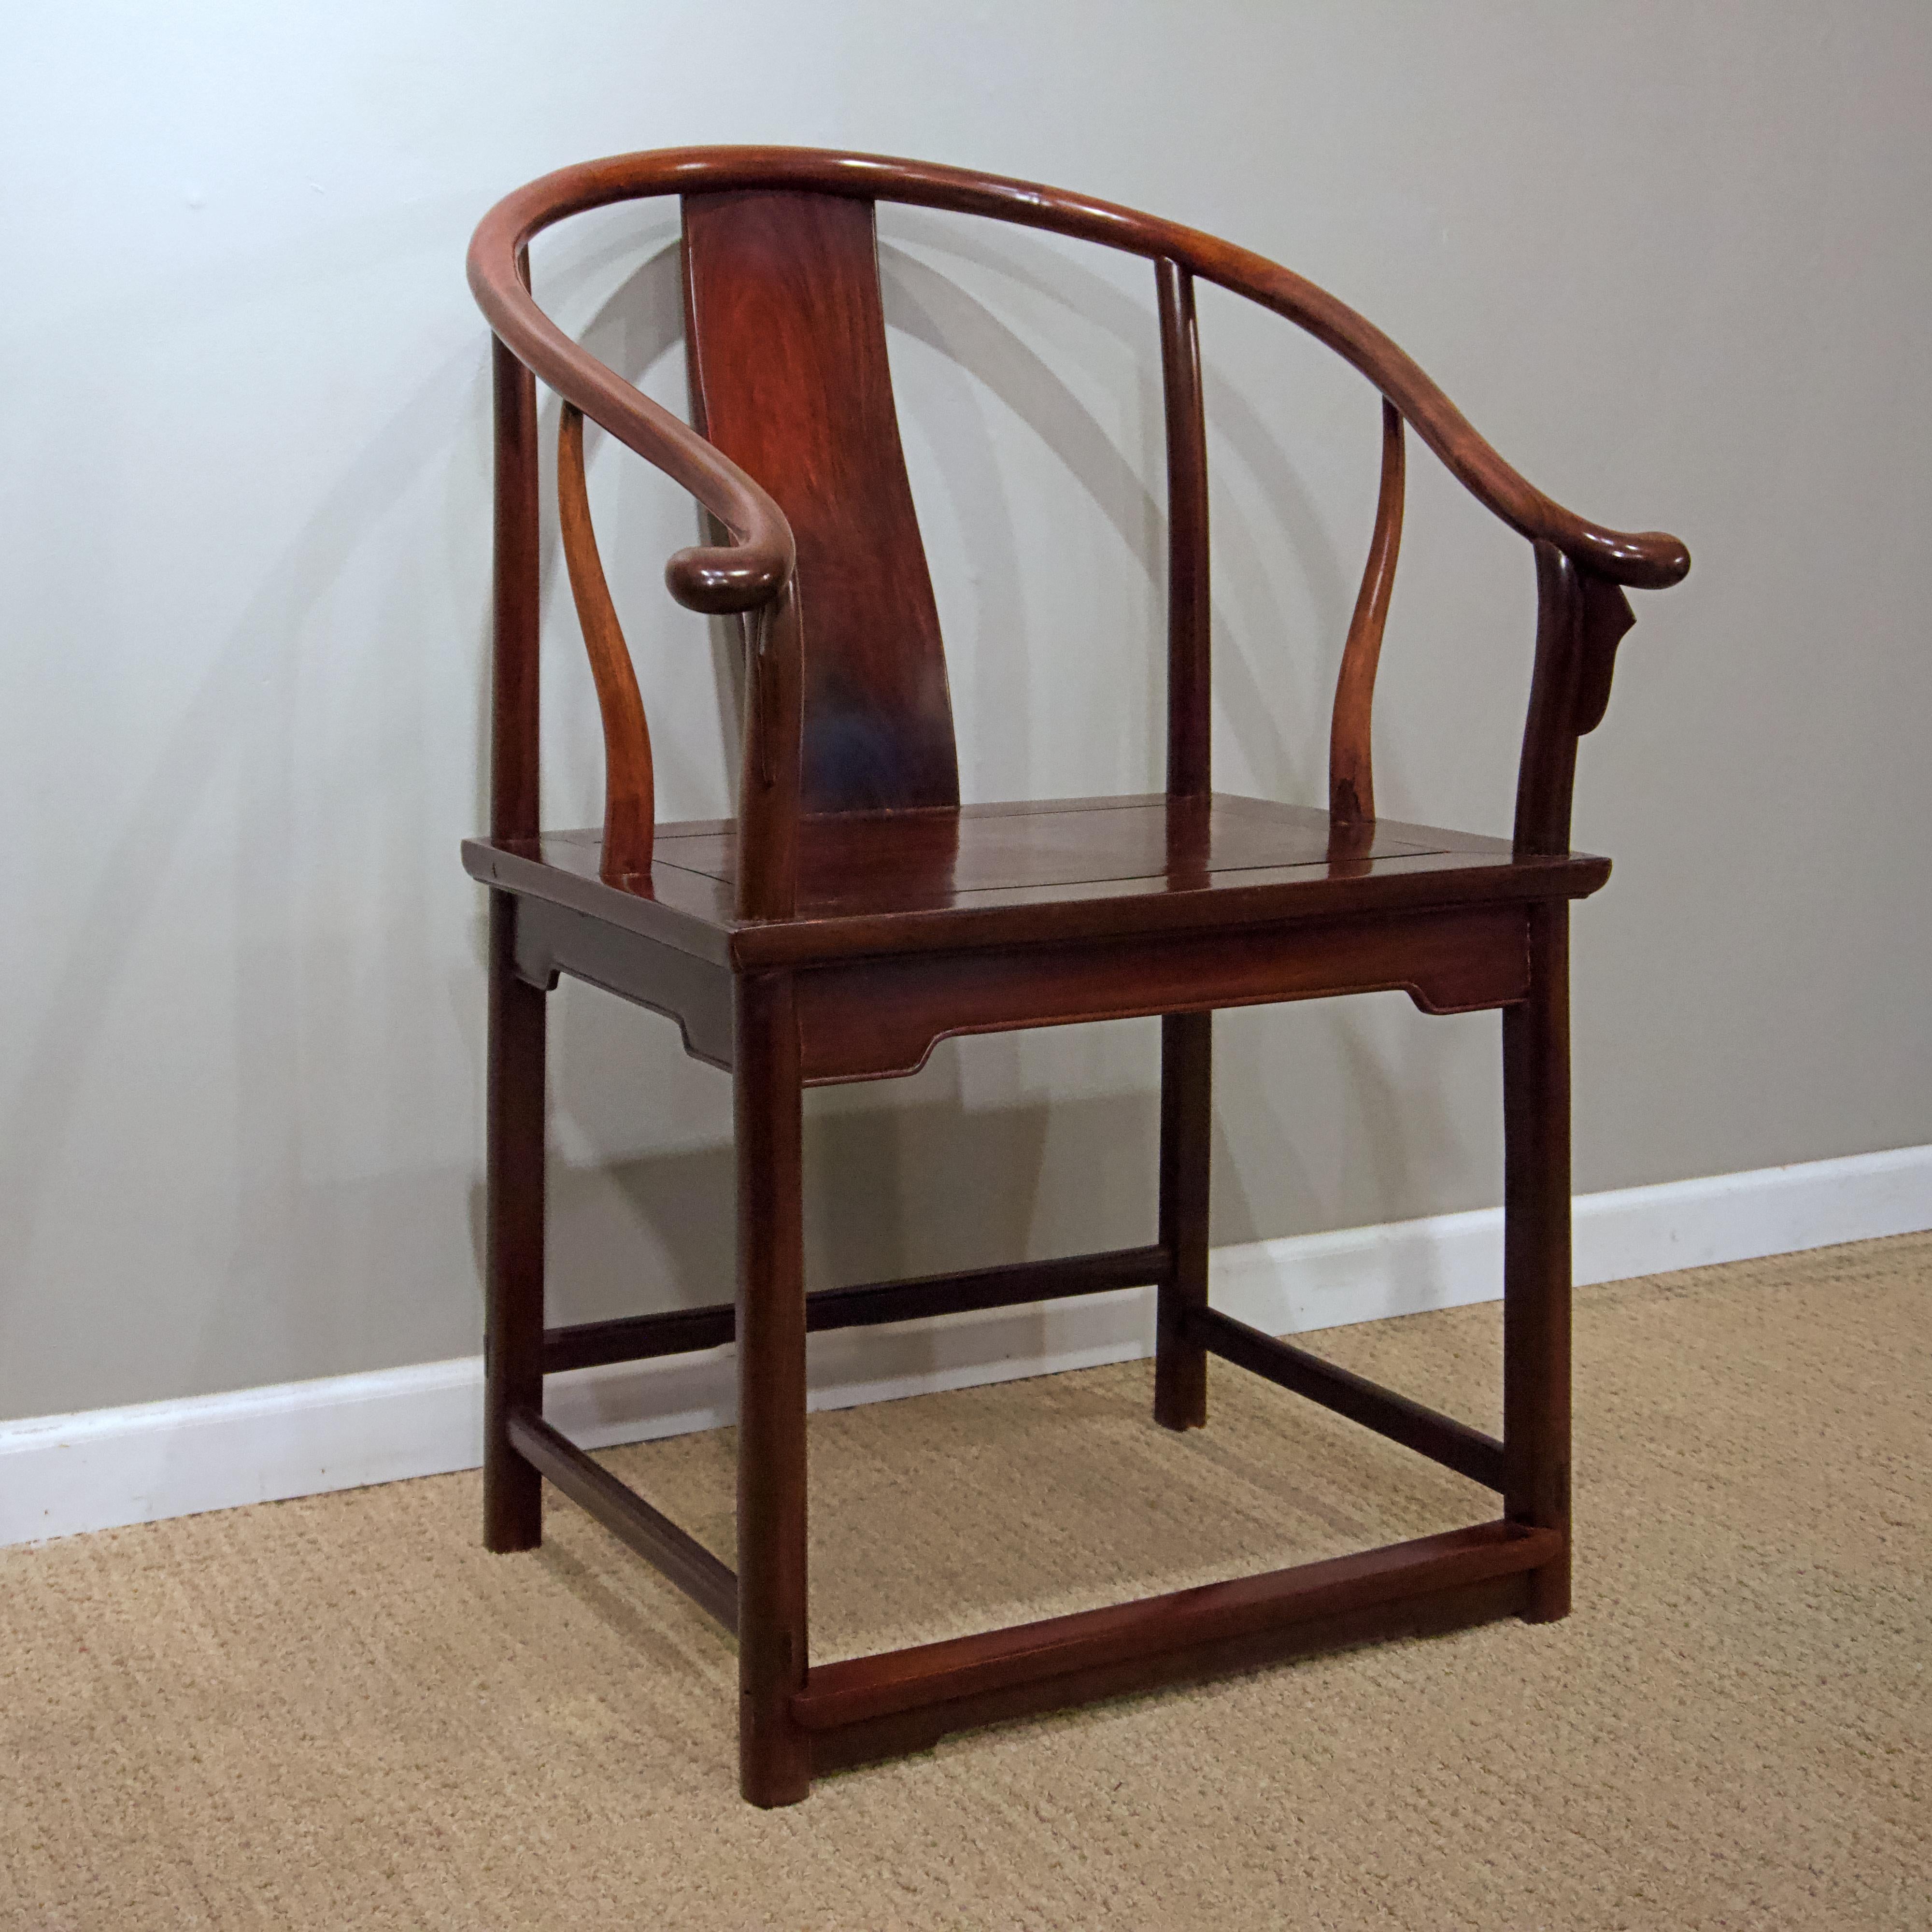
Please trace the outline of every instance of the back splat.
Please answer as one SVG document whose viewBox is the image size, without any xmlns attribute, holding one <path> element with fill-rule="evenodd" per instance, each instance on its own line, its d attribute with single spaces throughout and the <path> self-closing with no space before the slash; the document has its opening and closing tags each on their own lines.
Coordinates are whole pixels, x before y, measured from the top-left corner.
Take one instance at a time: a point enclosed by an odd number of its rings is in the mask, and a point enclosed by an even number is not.
<svg viewBox="0 0 1932 1932">
<path fill-rule="evenodd" d="M 802 781 L 803 810 L 820 812 L 956 805 L 958 797 L 956 754 L 942 638 L 900 442 L 889 369 L 878 279 L 874 204 L 865 200 L 798 191 L 742 191 L 688 196 L 683 200 L 684 282 L 692 410 L 694 427 L 772 495 L 790 520 L 796 540 L 805 668 Z"/>
</svg>

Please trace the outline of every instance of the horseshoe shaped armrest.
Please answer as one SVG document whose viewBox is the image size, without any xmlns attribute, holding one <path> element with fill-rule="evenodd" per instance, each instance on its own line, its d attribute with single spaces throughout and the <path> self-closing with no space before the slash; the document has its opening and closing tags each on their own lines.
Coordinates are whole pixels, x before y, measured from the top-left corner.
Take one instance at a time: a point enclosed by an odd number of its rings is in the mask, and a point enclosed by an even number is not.
<svg viewBox="0 0 1932 1932">
<path fill-rule="evenodd" d="M 765 490 L 700 436 L 574 342 L 539 308 L 525 286 L 524 267 L 530 236 L 570 210 L 535 200 L 526 193 L 512 196 L 490 212 L 475 233 L 468 257 L 469 285 L 492 328 L 510 352 L 571 405 L 687 490 L 731 535 L 729 544 L 691 547 L 675 553 L 665 566 L 664 580 L 673 597 L 684 607 L 712 615 L 748 612 L 776 602 L 790 582 L 796 556 L 793 533 L 781 509 Z"/>
</svg>

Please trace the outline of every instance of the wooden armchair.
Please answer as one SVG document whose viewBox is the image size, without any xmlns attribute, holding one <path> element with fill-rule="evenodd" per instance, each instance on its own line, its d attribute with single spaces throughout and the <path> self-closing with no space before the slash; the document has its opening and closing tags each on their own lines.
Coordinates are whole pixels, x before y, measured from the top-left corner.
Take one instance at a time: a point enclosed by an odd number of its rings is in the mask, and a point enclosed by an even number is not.
<svg viewBox="0 0 1932 1932">
<path fill-rule="evenodd" d="M 1690 563 L 1675 538 L 1610 531 L 1564 511 L 1509 469 L 1410 358 L 1364 319 L 1285 268 L 1180 226 L 1041 186 L 868 155 L 749 147 L 642 152 L 560 171 L 508 196 L 476 231 L 469 278 L 495 334 L 496 550 L 491 836 L 463 848 L 491 904 L 485 1541 L 499 1552 L 536 1545 L 547 1477 L 737 1634 L 742 1792 L 760 1805 L 802 1798 L 816 1772 L 924 1747 L 949 1730 L 1334 1646 L 1503 1617 L 1559 1618 L 1569 1605 L 1570 1210 L 1567 980 L 1568 904 L 1604 884 L 1609 863 L 1568 850 L 1576 748 L 1604 714 L 1617 644 L 1632 620 L 1623 587 L 1673 585 Z M 806 1333 L 1142 1285 L 1158 1289 L 1154 1419 L 1174 1430 L 1202 1425 L 1210 1354 L 1308 1396 L 1498 1491 L 1496 1520 L 1392 1547 L 955 1641 L 813 1667 L 806 1643 Z M 1163 358 L 1169 504 L 1169 696 L 1164 795 L 962 806 L 942 643 L 895 418 L 876 266 L 874 205 L 883 199 L 1054 230 L 1152 261 Z M 1211 1014 L 1215 1008 L 1395 988 L 1430 1013 L 1501 1009 L 1506 1088 L 1505 1430 L 1498 1441 L 1228 1318 L 1208 1300 Z M 913 1072 L 945 1036 L 1152 1014 L 1162 1016 L 1158 1238 L 1153 1246 L 806 1295 L 801 1268 L 801 1088 Z M 1208 482 L 1193 290 L 1198 278 L 1276 310 L 1357 368 L 1383 397 L 1381 500 L 1336 692 L 1328 812 L 1214 794 L 1210 782 Z M 736 1099 L 739 1262 L 735 1304 L 546 1330 L 543 1275 L 545 993 L 567 972 L 676 1020 L 688 1052 L 731 1073 Z M 1540 608 L 1511 842 L 1377 820 L 1371 776 L 1370 698 L 1402 524 L 1406 428 L 1533 548 Z M 680 604 L 741 616 L 747 664 L 740 802 L 735 821 L 656 824 L 645 711 L 600 566 L 583 478 L 585 416 L 688 488 L 712 519 L 715 542 L 674 555 L 664 575 Z M 545 1374 L 735 1341 L 740 1392 L 736 1574 L 544 1421 Z M 692 427 L 672 417 L 565 337 L 528 292 L 527 242 L 562 218 L 622 199 L 680 195 Z M 562 543 L 602 707 L 608 788 L 602 832 L 542 832 L 538 819 L 538 376 L 563 400 L 557 458 Z"/>
</svg>

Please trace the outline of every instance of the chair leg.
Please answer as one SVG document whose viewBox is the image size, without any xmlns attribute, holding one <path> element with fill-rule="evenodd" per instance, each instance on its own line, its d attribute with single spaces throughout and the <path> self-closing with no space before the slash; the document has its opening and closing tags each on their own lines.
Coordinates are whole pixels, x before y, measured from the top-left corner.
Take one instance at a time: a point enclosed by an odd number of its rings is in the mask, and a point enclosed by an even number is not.
<svg viewBox="0 0 1932 1932">
<path fill-rule="evenodd" d="M 514 896 L 496 891 L 490 898 L 486 1199 L 487 1285 L 484 1472 L 485 1547 L 497 1552 L 532 1549 L 541 1541 L 541 1477 L 508 1442 L 506 1420 L 514 1406 L 541 1409 L 544 1282 L 546 995 L 518 977 L 514 970 Z"/>
<path fill-rule="evenodd" d="M 808 1794 L 811 1782 L 809 1736 L 792 1718 L 790 1698 L 803 1688 L 807 1664 L 806 1322 L 801 1195 L 802 1091 L 796 1007 L 788 975 L 746 975 L 736 981 L 735 1096 L 738 1202 L 738 1640 L 740 1648 L 741 1792 L 752 1803 L 767 1807 L 795 1803 Z"/>
<path fill-rule="evenodd" d="M 1531 912 L 1529 998 L 1503 1010 L 1505 1148 L 1504 1366 L 1504 1471 L 1506 1513 L 1511 1520 L 1562 1533 L 1562 1554 L 1531 1574 L 1525 1620 L 1537 1623 L 1562 1618 L 1570 1608 L 1571 1260 L 1567 902 L 1537 905 Z"/>
<path fill-rule="evenodd" d="M 1160 1173 L 1159 1240 L 1171 1258 L 1171 1276 L 1157 1291 L 1154 1420 L 1176 1431 L 1204 1426 L 1206 1420 L 1206 1351 L 1182 1334 L 1188 1309 L 1207 1306 L 1209 1196 L 1212 1116 L 1212 1013 L 1169 1014 L 1162 1017 Z"/>
</svg>

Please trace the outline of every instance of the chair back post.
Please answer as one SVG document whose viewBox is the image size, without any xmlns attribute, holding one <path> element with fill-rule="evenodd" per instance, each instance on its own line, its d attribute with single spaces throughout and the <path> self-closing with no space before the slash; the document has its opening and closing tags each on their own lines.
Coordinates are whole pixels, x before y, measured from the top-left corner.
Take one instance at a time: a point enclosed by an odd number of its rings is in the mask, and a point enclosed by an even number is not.
<svg viewBox="0 0 1932 1932">
<path fill-rule="evenodd" d="M 736 910 L 740 919 L 788 919 L 796 912 L 803 730 L 803 631 L 801 588 L 794 580 L 771 603 L 746 614 L 742 625 L 747 657 L 740 779 Z"/>
<path fill-rule="evenodd" d="M 1168 654 L 1166 789 L 1170 798 L 1205 797 L 1211 790 L 1210 593 L 1208 479 L 1202 376 L 1192 274 L 1169 257 L 1156 261 L 1164 394 L 1168 524 Z"/>
<path fill-rule="evenodd" d="M 1534 664 L 1520 766 L 1514 842 L 1519 855 L 1561 855 L 1569 851 L 1576 759 L 1580 737 L 1597 728 L 1607 708 L 1617 646 L 1635 621 L 1627 597 L 1620 586 L 1583 568 L 1554 544 L 1542 541 L 1534 545 L 1539 608 Z"/>
<path fill-rule="evenodd" d="M 490 790 L 490 836 L 496 840 L 534 838 L 538 834 L 538 640 L 540 628 L 537 410 L 534 376 L 500 338 L 492 336 L 494 432 L 494 632 L 492 664 Z"/>
</svg>

